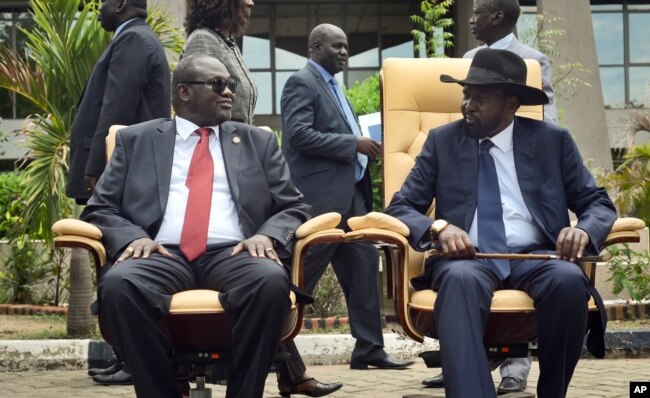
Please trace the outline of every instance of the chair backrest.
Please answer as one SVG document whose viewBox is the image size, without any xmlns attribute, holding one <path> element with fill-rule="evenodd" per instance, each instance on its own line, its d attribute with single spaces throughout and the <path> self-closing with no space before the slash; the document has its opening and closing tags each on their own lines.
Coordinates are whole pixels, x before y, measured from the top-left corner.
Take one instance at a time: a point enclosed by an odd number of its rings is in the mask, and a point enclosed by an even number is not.
<svg viewBox="0 0 650 398">
<path fill-rule="evenodd" d="M 108 162 L 113 151 L 115 147 L 115 143 L 117 131 L 128 126 L 123 125 L 113 125 L 109 128 L 109 132 L 106 138 L 106 161 Z"/>
<path fill-rule="evenodd" d="M 465 78 L 472 59 L 446 58 L 431 58 L 429 59 L 388 59 L 384 61 L 380 75 L 381 87 L 383 142 L 383 183 L 384 207 L 389 204 L 394 193 L 400 189 L 413 166 L 430 130 L 461 118 L 460 106 L 463 95 L 462 86 L 452 83 L 443 83 L 439 81 L 440 74 L 447 74 L 460 79 Z M 408 258 L 408 280 L 422 272 L 424 257 L 423 253 L 409 249 Z M 540 64 L 534 60 L 525 60 L 528 68 L 527 84 L 538 88 L 542 87 Z M 516 115 L 543 120 L 543 106 L 522 106 Z M 429 215 L 433 214 L 434 202 L 429 209 Z"/>
<path fill-rule="evenodd" d="M 388 205 L 394 193 L 399 190 L 408 174 L 414 165 L 416 156 L 420 153 L 430 129 L 443 125 L 461 118 L 460 107 L 462 96 L 462 87 L 457 84 L 440 82 L 439 78 L 441 74 L 447 74 L 462 80 L 467 74 L 472 59 L 449 58 L 405 59 L 390 58 L 384 61 L 381 73 L 381 87 L 383 143 L 384 206 Z M 534 60 L 525 60 L 528 68 L 527 84 L 538 88 L 542 87 L 540 64 Z M 522 106 L 516 115 L 543 120 L 543 106 Z"/>
</svg>

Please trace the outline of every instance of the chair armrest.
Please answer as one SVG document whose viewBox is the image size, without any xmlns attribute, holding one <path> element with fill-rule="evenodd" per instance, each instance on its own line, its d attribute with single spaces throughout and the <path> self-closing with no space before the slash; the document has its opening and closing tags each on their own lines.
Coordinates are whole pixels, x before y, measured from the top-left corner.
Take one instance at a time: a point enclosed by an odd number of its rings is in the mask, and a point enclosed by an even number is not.
<svg viewBox="0 0 650 398">
<path fill-rule="evenodd" d="M 326 213 L 313 218 L 302 224 L 296 231 L 295 235 L 297 239 L 302 239 L 317 232 L 335 228 L 338 226 L 341 220 L 341 214 L 334 212 Z"/>
<path fill-rule="evenodd" d="M 95 226 L 89 223 L 76 219 L 62 219 L 54 223 L 52 227 L 53 232 L 58 236 L 71 235 L 81 236 L 97 240 L 101 240 L 102 236 L 101 230 Z"/>
<path fill-rule="evenodd" d="M 640 241 L 640 233 L 646 226 L 644 221 L 640 219 L 631 217 L 623 217 L 616 220 L 609 233 L 604 244 L 605 247 L 615 244 L 622 243 L 636 243 Z"/>
<path fill-rule="evenodd" d="M 410 231 L 408 226 L 398 219 L 384 213 L 375 212 L 371 212 L 363 216 L 353 217 L 348 220 L 348 225 L 352 231 L 356 231 L 364 229 L 381 229 L 394 232 L 408 238 Z"/>
<path fill-rule="evenodd" d="M 54 223 L 52 227 L 53 232 L 57 235 L 54 239 L 55 247 L 60 248 L 82 248 L 88 250 L 93 257 L 95 263 L 97 283 L 98 281 L 101 274 L 100 269 L 106 262 L 106 251 L 101 241 L 102 233 L 100 229 L 89 223 L 76 219 L 63 219 Z"/>
</svg>

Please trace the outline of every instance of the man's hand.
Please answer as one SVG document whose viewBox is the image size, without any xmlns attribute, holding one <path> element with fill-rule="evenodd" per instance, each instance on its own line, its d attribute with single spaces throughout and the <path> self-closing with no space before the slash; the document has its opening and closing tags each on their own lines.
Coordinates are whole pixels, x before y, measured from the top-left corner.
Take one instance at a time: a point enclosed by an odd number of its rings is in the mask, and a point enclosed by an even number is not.
<svg viewBox="0 0 650 398">
<path fill-rule="evenodd" d="M 90 195 L 93 193 L 98 180 L 98 177 L 88 175 L 84 175 L 84 187 L 86 192 Z"/>
<path fill-rule="evenodd" d="M 589 241 L 589 237 L 586 231 L 579 228 L 571 227 L 564 227 L 560 233 L 556 245 L 557 254 L 561 259 L 570 261 L 571 263 L 581 259 L 585 248 Z"/>
<path fill-rule="evenodd" d="M 469 235 L 463 230 L 453 225 L 449 224 L 438 236 L 438 241 L 440 242 L 442 249 L 442 255 L 447 258 L 474 258 L 476 253 L 473 245 L 470 240 Z"/>
<path fill-rule="evenodd" d="M 275 261 L 282 266 L 280 259 L 276 252 L 275 252 L 271 238 L 265 235 L 257 234 L 248 239 L 242 241 L 233 248 L 232 256 L 236 255 L 246 250 L 253 257 L 265 257 Z"/>
<path fill-rule="evenodd" d="M 129 258 L 148 258 L 152 253 L 157 252 L 164 256 L 171 257 L 173 256 L 165 247 L 160 244 L 155 242 L 149 238 L 141 238 L 131 242 L 115 262 L 116 264 Z"/>
<path fill-rule="evenodd" d="M 381 144 L 375 141 L 368 137 L 359 136 L 357 139 L 357 151 L 368 156 L 373 161 L 381 152 Z"/>
</svg>

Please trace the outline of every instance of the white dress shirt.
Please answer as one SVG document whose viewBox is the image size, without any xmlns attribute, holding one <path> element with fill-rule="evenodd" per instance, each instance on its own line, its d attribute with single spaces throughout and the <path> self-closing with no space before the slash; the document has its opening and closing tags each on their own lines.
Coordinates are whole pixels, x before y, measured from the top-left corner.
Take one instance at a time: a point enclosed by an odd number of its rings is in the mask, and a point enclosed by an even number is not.
<svg viewBox="0 0 650 398">
<path fill-rule="evenodd" d="M 494 145 L 489 152 L 494 159 L 499 185 L 500 193 L 503 209 L 503 220 L 505 228 L 507 246 L 512 247 L 525 247 L 544 243 L 543 235 L 535 223 L 524 201 L 517 178 L 513 148 L 513 135 L 514 121 L 499 134 L 491 138 Z M 475 247 L 480 247 L 477 230 L 477 211 L 475 210 L 473 221 L 469 232 L 470 240 Z"/>
<path fill-rule="evenodd" d="M 494 49 L 499 49 L 504 50 L 508 48 L 511 44 L 514 37 L 514 33 L 510 33 L 510 34 L 495 42 L 491 45 L 487 47 Z"/>
<path fill-rule="evenodd" d="M 199 134 L 194 132 L 200 127 L 185 119 L 175 116 L 177 132 L 175 142 L 170 184 L 168 199 L 161 226 L 155 241 L 162 244 L 179 244 L 184 220 L 189 191 L 185 183 L 190 163 L 195 147 L 199 140 Z M 219 126 L 205 126 L 212 129 L 214 133 L 209 135 L 209 147 L 214 163 L 214 179 L 207 244 L 221 243 L 228 241 L 240 241 L 244 239 L 235 204 L 232 198 L 226 174 L 222 150 L 219 141 Z"/>
</svg>

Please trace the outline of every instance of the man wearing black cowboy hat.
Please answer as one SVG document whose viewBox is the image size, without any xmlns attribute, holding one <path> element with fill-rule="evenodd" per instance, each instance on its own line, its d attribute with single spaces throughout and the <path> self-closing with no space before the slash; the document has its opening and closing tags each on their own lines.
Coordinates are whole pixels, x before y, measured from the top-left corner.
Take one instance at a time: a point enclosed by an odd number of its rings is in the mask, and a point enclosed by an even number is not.
<svg viewBox="0 0 650 398">
<path fill-rule="evenodd" d="M 525 290 L 534 299 L 538 326 L 540 374 L 537 393 L 540 398 L 564 397 L 581 352 L 587 321 L 587 303 L 591 295 L 601 304 L 599 297 L 575 262 L 585 254 L 597 254 L 616 218 L 615 209 L 605 190 L 598 187 L 586 168 L 569 132 L 552 124 L 514 116 L 520 105 L 546 104 L 549 100 L 543 91 L 526 86 L 526 65 L 519 56 L 506 50 L 482 49 L 474 57 L 466 79 L 458 80 L 446 75 L 440 77 L 441 81 L 462 84 L 464 95 L 461 104 L 463 119 L 432 130 L 428 135 L 422 151 L 400 191 L 396 193 L 386 211 L 407 224 L 410 229 L 409 243 L 417 250 L 427 250 L 433 242 L 441 244 L 443 256 L 429 258 L 424 274 L 412 280 L 415 289 L 434 289 L 438 293 L 434 312 L 441 348 L 446 397 L 496 397 L 495 391 L 483 343 L 483 338 L 493 293 L 501 288 Z M 557 253 L 562 260 L 475 260 L 475 252 Z M 604 356 L 604 330 L 606 317 L 589 324 L 588 349 L 598 357 Z M 436 199 L 435 222 L 425 215 L 433 199 Z M 568 209 L 578 216 L 576 227 L 570 226 Z"/>
</svg>

